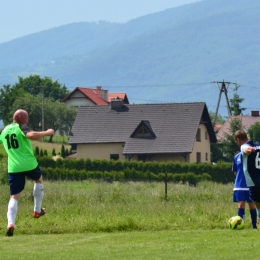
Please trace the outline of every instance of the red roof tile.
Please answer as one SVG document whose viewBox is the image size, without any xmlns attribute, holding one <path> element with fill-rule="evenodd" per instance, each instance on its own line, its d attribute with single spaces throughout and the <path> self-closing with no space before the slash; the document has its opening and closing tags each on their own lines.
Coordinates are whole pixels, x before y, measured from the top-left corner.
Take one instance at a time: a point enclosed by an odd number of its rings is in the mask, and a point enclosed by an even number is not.
<svg viewBox="0 0 260 260">
<path fill-rule="evenodd" d="M 81 88 L 77 88 L 80 92 L 93 102 L 94 104 L 99 105 L 106 105 L 109 103 L 105 101 L 105 100 L 101 98 L 101 90 L 99 89 L 82 88 Z"/>
<path fill-rule="evenodd" d="M 94 104 L 99 105 L 106 105 L 110 103 L 112 99 L 117 99 L 119 98 L 123 100 L 123 103 L 128 104 L 129 104 L 129 102 L 126 93 L 108 93 L 107 97 L 108 101 L 105 101 L 101 96 L 101 92 L 102 90 L 98 88 L 93 89 L 93 88 L 76 87 L 71 93 L 64 98 L 61 102 L 64 102 L 70 98 L 74 93 L 78 91 L 82 93 L 85 97 L 91 100 Z"/>
</svg>

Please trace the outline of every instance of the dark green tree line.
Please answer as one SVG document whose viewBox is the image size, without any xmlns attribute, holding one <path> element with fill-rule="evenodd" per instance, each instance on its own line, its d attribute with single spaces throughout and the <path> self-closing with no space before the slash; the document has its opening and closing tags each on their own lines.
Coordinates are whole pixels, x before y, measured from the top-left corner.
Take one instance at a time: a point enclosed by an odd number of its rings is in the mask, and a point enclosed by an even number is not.
<svg viewBox="0 0 260 260">
<path fill-rule="evenodd" d="M 34 130 L 42 130 L 42 123 L 44 123 L 44 130 L 51 128 L 63 135 L 69 135 L 72 126 L 76 116 L 77 110 L 72 107 L 68 107 L 63 103 L 60 102 L 69 92 L 67 88 L 63 85 L 63 86 L 56 81 L 52 81 L 50 77 L 41 78 L 37 75 L 32 75 L 27 78 L 19 77 L 19 81 L 14 85 L 5 85 L 0 90 L 0 119 L 6 125 L 11 123 L 14 111 L 21 108 L 27 110 L 29 117 L 29 126 Z M 50 141 L 52 141 L 52 137 L 50 137 Z"/>
</svg>

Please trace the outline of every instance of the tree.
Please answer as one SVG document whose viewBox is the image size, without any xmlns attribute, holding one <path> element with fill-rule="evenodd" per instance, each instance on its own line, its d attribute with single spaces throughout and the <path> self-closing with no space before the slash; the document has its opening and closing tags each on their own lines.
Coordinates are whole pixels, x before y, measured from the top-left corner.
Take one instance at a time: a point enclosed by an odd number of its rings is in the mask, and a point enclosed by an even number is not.
<svg viewBox="0 0 260 260">
<path fill-rule="evenodd" d="M 39 156 L 42 157 L 43 157 L 44 153 L 43 155 L 43 151 L 44 150 L 40 149 L 40 153 Z"/>
<path fill-rule="evenodd" d="M 218 123 L 222 124 L 226 121 L 225 120 L 220 114 L 218 114 L 216 119 L 216 123 L 217 121 Z M 212 123 L 213 121 L 215 116 L 215 112 L 209 111 L 209 115 L 211 120 Z"/>
<path fill-rule="evenodd" d="M 15 100 L 10 108 L 12 108 L 11 109 L 10 115 L 15 111 L 20 108 L 21 108 L 27 111 L 29 116 L 29 122 L 28 124 L 32 130 L 37 131 L 35 130 L 39 130 L 39 122 L 41 122 L 42 114 L 42 98 L 39 96 L 34 96 L 28 93 L 25 93 L 24 96 L 20 97 L 20 98 Z"/>
<path fill-rule="evenodd" d="M 236 84 L 233 90 L 234 91 L 233 98 L 229 100 L 231 105 L 230 104 L 230 109 L 234 116 L 241 115 L 242 115 L 242 111 L 246 109 L 247 108 L 243 108 L 239 105 L 244 101 L 244 98 L 240 98 L 238 94 L 237 93 L 239 86 L 240 85 Z"/>
<path fill-rule="evenodd" d="M 223 156 L 222 146 L 220 144 L 216 143 L 212 143 L 211 146 L 211 161 L 214 162 L 223 161 L 226 159 Z"/>
<path fill-rule="evenodd" d="M 38 156 L 39 156 L 39 148 L 40 147 L 36 146 L 35 151 L 35 155 Z"/>
<path fill-rule="evenodd" d="M 52 151 L 52 156 L 56 156 L 56 152 L 54 147 Z"/>
<path fill-rule="evenodd" d="M 229 133 L 226 133 L 225 136 L 225 140 L 223 144 L 223 153 L 228 161 L 233 161 L 233 159 L 234 155 L 238 153 L 240 150 L 238 146 L 235 142 L 234 139 L 234 135 L 237 130 L 239 130 L 243 129 L 242 120 L 238 118 L 233 118 L 230 122 L 230 124 Z"/>
<path fill-rule="evenodd" d="M 56 101 L 57 100 L 61 101 L 65 96 L 69 94 L 69 90 L 67 89 L 65 85 L 61 85 L 56 79 L 56 81 L 52 81 L 51 77 L 46 77 L 42 78 L 38 75 L 30 75 L 29 77 L 25 78 L 19 76 L 18 79 L 18 83 L 17 83 L 12 87 L 15 89 L 21 89 L 26 92 L 31 94 L 35 96 L 43 93 L 44 97 L 47 97 L 51 98 Z"/>
<path fill-rule="evenodd" d="M 65 104 L 58 101 L 54 101 L 50 98 L 46 98 L 42 101 L 42 96 L 38 95 L 37 96 L 33 96 L 25 92 L 24 96 L 16 100 L 11 107 L 11 110 L 14 111 L 20 108 L 24 109 L 28 112 L 29 118 L 29 122 L 28 124 L 32 130 L 39 130 L 39 123 L 42 122 L 42 109 L 44 112 L 44 130 L 50 128 L 54 129 L 55 132 L 58 131 L 62 134 L 68 135 L 75 119 L 77 113 L 77 109 L 73 107 L 67 107 Z M 52 142 L 52 135 L 48 141 Z"/>
<path fill-rule="evenodd" d="M 61 154 L 62 158 L 65 158 L 66 154 L 65 153 L 65 148 L 63 144 L 62 145 L 61 150 Z"/>
<path fill-rule="evenodd" d="M 69 92 L 65 85 L 62 86 L 58 81 L 52 81 L 52 79 L 48 77 L 41 78 L 39 75 L 32 75 L 26 78 L 18 77 L 18 83 L 12 86 L 10 85 L 4 85 L 0 90 L 0 120 L 6 125 L 12 122 L 12 116 L 15 110 L 22 107 L 17 107 L 13 106 L 14 102 L 28 94 L 34 97 L 31 100 L 31 102 L 36 103 L 35 96 L 40 97 L 49 98 L 54 101 L 59 101 L 63 99 Z M 38 111 L 42 108 L 38 108 L 43 102 L 39 99 L 35 105 Z M 30 115 L 30 121 L 31 119 L 32 113 L 35 109 L 32 111 L 28 112 Z"/>
<path fill-rule="evenodd" d="M 19 89 L 13 90 L 11 86 L 12 85 L 4 85 L 0 90 L 0 120 L 2 120 L 4 124 L 5 125 L 9 124 L 12 122 L 12 118 L 13 114 L 11 109 L 12 105 L 17 98 L 17 97 L 21 97 L 24 96 L 25 92 Z"/>
<path fill-rule="evenodd" d="M 48 125 L 48 128 L 52 128 L 56 131 L 58 130 L 61 135 L 69 135 L 70 132 L 76 117 L 77 111 L 77 109 L 73 107 L 69 107 L 65 105 L 65 104 L 58 101 L 53 102 L 49 99 L 47 99 L 45 103 L 45 114 L 48 115 L 45 119 L 45 124 L 47 128 Z M 50 143 L 52 140 L 52 135 L 50 138 Z"/>
<path fill-rule="evenodd" d="M 258 122 L 257 122 L 253 124 L 248 128 L 248 133 L 251 140 L 255 141 L 260 142 L 260 123 Z"/>
</svg>

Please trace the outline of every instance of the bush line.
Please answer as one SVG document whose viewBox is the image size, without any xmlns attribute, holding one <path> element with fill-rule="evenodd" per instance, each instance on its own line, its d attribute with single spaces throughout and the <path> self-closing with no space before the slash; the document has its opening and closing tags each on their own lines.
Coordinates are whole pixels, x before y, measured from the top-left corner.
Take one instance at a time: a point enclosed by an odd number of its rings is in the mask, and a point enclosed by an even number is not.
<svg viewBox="0 0 260 260">
<path fill-rule="evenodd" d="M 231 163 L 219 163 L 215 165 L 202 163 L 190 163 L 168 162 L 150 162 L 130 161 L 100 160 L 96 159 L 92 160 L 88 159 L 58 159 L 55 161 L 49 157 L 39 157 L 38 160 L 43 172 L 43 176 L 48 180 L 75 180 L 98 179 L 104 179 L 108 181 L 124 181 L 128 180 L 137 181 L 165 181 L 166 176 L 168 181 L 187 183 L 195 185 L 202 180 L 210 180 L 217 183 L 227 184 L 234 181 L 234 176 L 231 170 Z"/>
</svg>

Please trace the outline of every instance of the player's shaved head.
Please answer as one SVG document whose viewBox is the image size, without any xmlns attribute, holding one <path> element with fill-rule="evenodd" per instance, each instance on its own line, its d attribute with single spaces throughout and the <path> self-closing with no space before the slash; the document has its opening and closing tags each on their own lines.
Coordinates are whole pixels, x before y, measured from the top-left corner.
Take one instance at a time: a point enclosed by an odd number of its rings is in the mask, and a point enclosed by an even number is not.
<svg viewBox="0 0 260 260">
<path fill-rule="evenodd" d="M 26 124 L 28 121 L 28 114 L 25 110 L 21 109 L 18 109 L 13 115 L 13 122 L 15 122 L 19 124 Z"/>
</svg>

